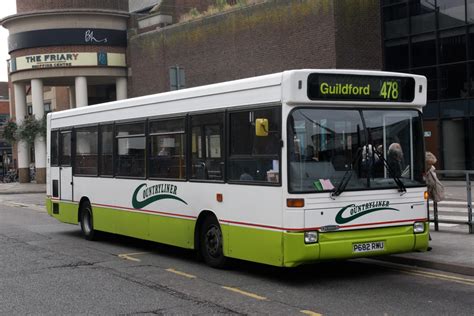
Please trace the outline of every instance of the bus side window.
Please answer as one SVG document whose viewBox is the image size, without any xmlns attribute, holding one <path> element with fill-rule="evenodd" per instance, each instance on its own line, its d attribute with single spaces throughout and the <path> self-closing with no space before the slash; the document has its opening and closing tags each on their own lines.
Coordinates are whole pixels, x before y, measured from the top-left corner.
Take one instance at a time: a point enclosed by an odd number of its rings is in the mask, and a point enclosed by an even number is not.
<svg viewBox="0 0 474 316">
<path fill-rule="evenodd" d="M 58 155 L 58 131 L 53 131 L 51 132 L 50 145 L 50 151 L 51 163 L 50 161 L 51 166 L 57 166 L 59 162 Z"/>
<path fill-rule="evenodd" d="M 64 166 L 70 166 L 71 164 L 71 140 L 72 132 L 70 131 L 63 131 L 65 132 L 60 132 L 59 143 L 59 165 Z"/>
<path fill-rule="evenodd" d="M 279 183 L 280 179 L 279 175 L 280 169 L 280 157 L 281 147 L 280 143 L 281 135 L 281 130 L 280 107 L 273 107 L 256 110 L 236 111 L 229 114 L 230 147 L 229 152 L 228 179 L 231 181 L 252 182 L 269 183 Z M 268 129 L 263 133 L 256 133 L 256 129 L 257 119 L 268 121 Z"/>
<path fill-rule="evenodd" d="M 178 119 L 173 119 L 154 121 L 149 122 L 149 136 L 150 148 L 149 167 L 150 171 L 149 176 L 153 178 L 186 179 L 185 134 L 185 121 L 183 117 Z"/>
<path fill-rule="evenodd" d="M 191 118 L 191 168 L 191 172 L 190 179 L 216 180 L 220 181 L 224 179 L 224 130 L 223 126 L 224 118 L 224 113 L 214 113 L 210 114 L 194 115 Z"/>
</svg>

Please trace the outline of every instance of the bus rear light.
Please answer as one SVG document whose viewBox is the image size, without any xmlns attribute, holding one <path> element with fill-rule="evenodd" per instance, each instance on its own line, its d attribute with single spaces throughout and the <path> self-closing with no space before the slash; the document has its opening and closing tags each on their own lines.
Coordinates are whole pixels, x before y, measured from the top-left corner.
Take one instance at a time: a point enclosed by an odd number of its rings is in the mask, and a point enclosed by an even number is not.
<svg viewBox="0 0 474 316">
<path fill-rule="evenodd" d="M 318 241 L 318 232 L 316 231 L 308 231 L 304 233 L 304 238 L 305 244 L 310 244 L 319 242 Z"/>
<path fill-rule="evenodd" d="M 298 208 L 304 207 L 305 203 L 304 204 L 304 199 L 287 199 L 287 207 Z"/>
<path fill-rule="evenodd" d="M 219 193 L 218 194 L 217 192 L 216 197 L 217 202 L 223 202 L 223 194 Z"/>
</svg>

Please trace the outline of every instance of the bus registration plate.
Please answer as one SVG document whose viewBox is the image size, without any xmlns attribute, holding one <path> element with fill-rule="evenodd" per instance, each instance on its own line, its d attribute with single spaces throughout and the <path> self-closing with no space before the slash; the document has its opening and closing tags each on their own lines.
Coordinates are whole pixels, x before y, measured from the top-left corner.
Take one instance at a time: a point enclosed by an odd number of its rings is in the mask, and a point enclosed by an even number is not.
<svg viewBox="0 0 474 316">
<path fill-rule="evenodd" d="M 373 241 L 375 242 L 357 243 L 353 244 L 353 252 L 356 253 L 370 252 L 377 251 L 381 251 L 385 250 L 385 245 L 384 241 Z"/>
</svg>

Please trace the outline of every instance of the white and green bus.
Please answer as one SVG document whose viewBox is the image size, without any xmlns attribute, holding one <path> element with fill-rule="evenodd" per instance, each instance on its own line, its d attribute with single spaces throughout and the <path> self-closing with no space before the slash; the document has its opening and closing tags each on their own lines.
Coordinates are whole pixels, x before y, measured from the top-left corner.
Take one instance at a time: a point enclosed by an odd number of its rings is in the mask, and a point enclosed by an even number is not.
<svg viewBox="0 0 474 316">
<path fill-rule="evenodd" d="M 65 223 L 79 224 L 86 239 L 94 239 L 98 232 L 107 232 L 196 250 L 207 264 L 216 267 L 224 265 L 227 258 L 236 258 L 277 266 L 290 267 L 323 260 L 355 258 L 425 250 L 428 246 L 428 225 L 424 174 L 424 153 L 422 109 L 426 102 L 426 77 L 408 74 L 373 71 L 308 69 L 291 71 L 140 97 L 48 114 L 47 153 L 47 208 L 50 215 Z"/>
</svg>

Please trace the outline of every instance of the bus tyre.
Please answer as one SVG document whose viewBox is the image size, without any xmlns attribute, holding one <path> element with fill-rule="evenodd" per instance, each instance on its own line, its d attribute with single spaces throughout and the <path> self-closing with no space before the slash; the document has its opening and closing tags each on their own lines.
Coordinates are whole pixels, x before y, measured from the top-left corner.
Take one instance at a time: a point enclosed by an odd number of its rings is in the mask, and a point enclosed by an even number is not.
<svg viewBox="0 0 474 316">
<path fill-rule="evenodd" d="M 89 202 L 85 202 L 82 206 L 81 208 L 80 215 L 80 224 L 82 232 L 83 235 L 86 240 L 95 240 L 95 237 L 96 233 L 93 227 L 93 223 L 92 210 L 91 206 Z"/>
<path fill-rule="evenodd" d="M 214 217 L 207 217 L 204 221 L 201 228 L 200 245 L 200 249 L 202 257 L 207 264 L 212 267 L 217 268 L 223 268 L 226 263 L 226 258 L 223 253 L 223 243 L 222 232 L 218 222 Z"/>
</svg>

